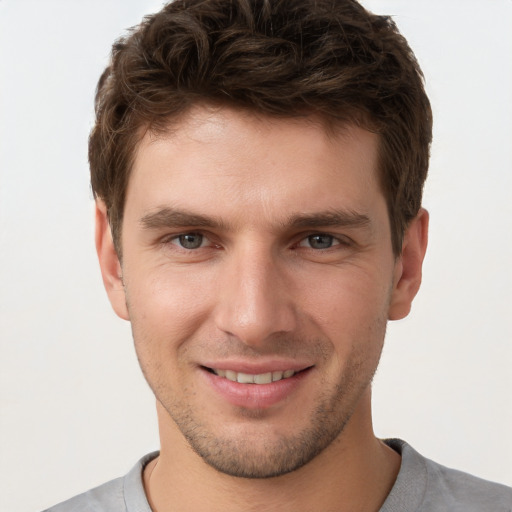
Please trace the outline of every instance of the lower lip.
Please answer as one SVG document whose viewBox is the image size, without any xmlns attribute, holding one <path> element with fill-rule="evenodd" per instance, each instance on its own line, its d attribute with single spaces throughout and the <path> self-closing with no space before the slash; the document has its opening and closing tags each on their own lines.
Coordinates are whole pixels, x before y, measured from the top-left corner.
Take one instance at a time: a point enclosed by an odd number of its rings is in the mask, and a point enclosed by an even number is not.
<svg viewBox="0 0 512 512">
<path fill-rule="evenodd" d="M 203 369 L 202 371 L 204 375 L 213 389 L 232 405 L 249 409 L 265 409 L 284 401 L 293 394 L 298 387 L 311 370 L 311 367 L 296 374 L 289 378 L 266 384 L 245 384 L 234 382 Z"/>
</svg>

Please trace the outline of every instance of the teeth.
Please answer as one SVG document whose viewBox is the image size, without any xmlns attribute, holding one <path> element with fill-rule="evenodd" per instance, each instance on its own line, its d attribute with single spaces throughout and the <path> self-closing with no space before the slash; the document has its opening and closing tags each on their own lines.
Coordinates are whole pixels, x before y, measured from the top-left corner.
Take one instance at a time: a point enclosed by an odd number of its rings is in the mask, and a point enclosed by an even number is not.
<svg viewBox="0 0 512 512">
<path fill-rule="evenodd" d="M 236 382 L 237 380 L 237 373 L 231 370 L 227 370 L 225 373 L 225 377 L 229 380 Z"/>
<path fill-rule="evenodd" d="M 246 374 L 241 372 L 237 374 L 237 382 L 245 384 L 246 383 L 254 383 L 254 375 Z"/>
<path fill-rule="evenodd" d="M 246 384 L 266 384 L 288 378 L 295 374 L 294 370 L 279 371 L 269 372 L 261 374 L 256 374 L 256 375 L 228 370 L 212 369 L 217 376 L 224 377 L 231 381 Z"/>
<path fill-rule="evenodd" d="M 267 384 L 272 382 L 272 372 L 267 372 L 269 373 L 254 375 L 253 382 L 256 384 Z"/>
<path fill-rule="evenodd" d="M 272 372 L 272 381 L 277 381 L 282 379 L 283 377 L 283 371 L 274 371 L 276 372 Z"/>
</svg>

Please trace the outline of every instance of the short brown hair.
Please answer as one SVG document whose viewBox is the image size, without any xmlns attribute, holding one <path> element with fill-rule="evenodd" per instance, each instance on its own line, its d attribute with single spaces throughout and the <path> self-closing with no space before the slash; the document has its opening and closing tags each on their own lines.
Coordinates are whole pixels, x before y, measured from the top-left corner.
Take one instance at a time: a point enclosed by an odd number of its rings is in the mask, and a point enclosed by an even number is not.
<svg viewBox="0 0 512 512">
<path fill-rule="evenodd" d="M 404 230 L 420 209 L 423 185 L 427 174 L 432 128 L 431 108 L 423 87 L 423 75 L 411 50 L 391 19 L 370 13 L 354 0 L 175 0 L 156 14 L 145 18 L 141 24 L 114 44 L 111 61 L 99 81 L 96 98 L 96 122 L 89 139 L 89 156 L 93 194 L 105 202 L 115 244 L 119 255 L 125 195 L 137 144 L 145 130 L 162 130 L 198 102 L 226 104 L 275 116 L 317 115 L 331 122 L 354 122 L 380 135 L 380 178 L 387 202 L 391 227 L 393 252 L 400 254 Z"/>
</svg>

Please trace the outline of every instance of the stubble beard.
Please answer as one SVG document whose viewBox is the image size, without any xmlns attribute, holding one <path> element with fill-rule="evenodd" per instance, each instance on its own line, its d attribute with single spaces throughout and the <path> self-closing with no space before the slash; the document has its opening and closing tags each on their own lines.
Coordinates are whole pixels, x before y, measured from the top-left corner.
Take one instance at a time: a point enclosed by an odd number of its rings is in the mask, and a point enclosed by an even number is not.
<svg viewBox="0 0 512 512">
<path fill-rule="evenodd" d="M 260 479 L 277 477 L 297 470 L 311 461 L 342 435 L 344 429 L 363 395 L 370 385 L 377 366 L 377 361 L 370 370 L 365 363 L 356 362 L 345 370 L 341 380 L 331 393 L 326 392 L 317 399 L 318 404 L 310 414 L 310 424 L 296 434 L 281 434 L 250 436 L 228 436 L 218 432 L 214 432 L 211 426 L 204 424 L 185 398 L 178 402 L 171 400 L 158 400 L 182 433 L 195 453 L 210 466 L 220 472 L 237 478 Z M 265 412 L 242 410 L 240 414 L 253 419 L 255 423 L 264 421 Z M 305 411 L 296 411 L 300 419 Z"/>
<path fill-rule="evenodd" d="M 270 436 L 263 434 L 251 437 L 242 435 L 231 437 L 218 432 L 201 419 L 201 411 L 194 410 L 193 401 L 186 393 L 179 399 L 172 395 L 172 391 L 165 385 L 165 381 L 153 380 L 149 377 L 155 373 L 144 364 L 137 349 L 137 355 L 142 371 L 156 398 L 179 429 L 193 451 L 210 466 L 220 472 L 237 478 L 260 479 L 276 477 L 298 470 L 312 460 L 340 437 L 358 405 L 370 387 L 379 362 L 385 336 L 387 318 L 383 317 L 376 320 L 359 342 L 354 342 L 356 347 L 336 385 L 325 380 L 319 388 L 327 390 L 317 397 L 317 406 L 311 411 L 309 424 L 296 434 L 274 434 Z M 244 410 L 240 407 L 240 415 L 253 418 L 255 422 L 264 420 L 265 411 Z M 327 358 L 324 343 L 318 342 L 317 349 Z M 302 419 L 305 412 L 300 410 L 295 413 Z"/>
<path fill-rule="evenodd" d="M 191 448 L 209 465 L 218 471 L 228 475 L 241 478 L 258 479 L 277 477 L 297 470 L 312 460 L 340 435 L 349 419 L 350 414 L 333 421 L 333 408 L 324 399 L 314 412 L 315 423 L 297 434 L 286 436 L 282 434 L 270 439 L 257 439 L 246 437 L 236 439 L 213 435 L 211 431 L 188 413 L 170 411 L 166 409 L 169 414 L 187 440 Z"/>
</svg>

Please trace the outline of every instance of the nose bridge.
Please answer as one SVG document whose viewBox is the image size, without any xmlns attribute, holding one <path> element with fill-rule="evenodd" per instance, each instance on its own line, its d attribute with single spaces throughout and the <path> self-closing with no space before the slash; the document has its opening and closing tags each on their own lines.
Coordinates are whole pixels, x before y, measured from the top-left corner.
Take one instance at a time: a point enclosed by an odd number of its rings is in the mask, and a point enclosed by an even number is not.
<svg viewBox="0 0 512 512">
<path fill-rule="evenodd" d="M 217 306 L 217 327 L 223 331 L 238 338 L 246 344 L 255 345 L 262 343 L 274 334 L 289 332 L 295 327 L 295 316 L 294 307 L 286 286 L 286 276 L 278 257 L 266 243 L 248 243 L 229 254 L 225 262 L 226 267 L 225 281 L 220 284 L 219 302 Z"/>
</svg>

